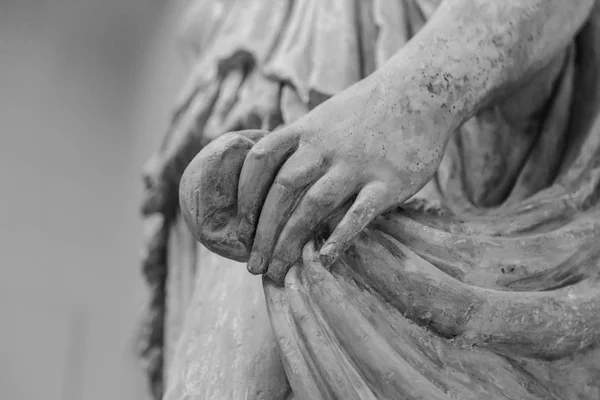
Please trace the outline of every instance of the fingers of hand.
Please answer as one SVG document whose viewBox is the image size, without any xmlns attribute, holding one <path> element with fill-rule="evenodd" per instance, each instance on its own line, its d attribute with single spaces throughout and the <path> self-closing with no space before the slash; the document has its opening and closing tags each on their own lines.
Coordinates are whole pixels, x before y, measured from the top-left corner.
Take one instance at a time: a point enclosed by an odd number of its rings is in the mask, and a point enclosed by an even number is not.
<svg viewBox="0 0 600 400">
<path fill-rule="evenodd" d="M 302 250 L 318 226 L 329 218 L 329 216 L 345 203 L 356 191 L 357 186 L 352 177 L 345 173 L 343 168 L 335 168 L 326 175 L 317 181 L 306 193 L 295 208 L 277 240 L 268 269 L 267 274 L 271 279 L 277 282 L 282 281 L 291 265 L 302 255 Z"/>
<path fill-rule="evenodd" d="M 238 237 L 247 247 L 251 248 L 255 227 L 264 201 L 279 169 L 291 153 L 296 149 L 298 142 L 298 135 L 289 131 L 282 131 L 271 134 L 259 141 L 250 151 L 247 155 L 240 174 L 238 190 Z"/>
<path fill-rule="evenodd" d="M 320 251 L 320 259 L 322 264 L 326 266 L 330 266 L 348 246 L 354 237 L 366 227 L 372 220 L 389 207 L 389 192 L 383 182 L 374 182 L 365 186 L 359 193 L 353 204 L 341 220 Z"/>
<path fill-rule="evenodd" d="M 325 168 L 325 164 L 321 158 L 313 155 L 307 148 L 300 148 L 283 166 L 277 175 L 269 191 L 263 206 L 258 223 L 250 257 L 248 264 L 248 269 L 251 273 L 258 274 L 265 273 L 278 236 L 299 200 L 310 185 L 323 175 Z"/>
</svg>

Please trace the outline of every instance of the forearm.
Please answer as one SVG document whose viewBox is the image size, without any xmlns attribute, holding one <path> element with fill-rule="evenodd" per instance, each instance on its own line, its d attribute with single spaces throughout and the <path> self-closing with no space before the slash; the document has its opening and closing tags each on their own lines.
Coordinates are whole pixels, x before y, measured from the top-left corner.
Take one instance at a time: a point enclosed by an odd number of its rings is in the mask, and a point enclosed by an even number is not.
<svg viewBox="0 0 600 400">
<path fill-rule="evenodd" d="M 411 196 L 429 180 L 439 166 L 449 139 L 459 126 L 485 106 L 525 84 L 537 72 L 549 65 L 571 41 L 590 13 L 595 0 L 580 0 L 576 3 L 563 0 L 445 0 L 425 27 L 379 70 L 328 100 L 294 123 L 287 126 L 278 133 L 282 138 L 309 131 L 314 148 L 326 149 L 326 158 L 336 157 L 349 164 L 356 164 L 357 160 L 376 165 L 366 154 L 384 153 L 385 162 L 378 168 L 363 168 L 360 173 L 383 182 L 402 181 L 402 188 L 396 198 L 402 201 Z"/>
<path fill-rule="evenodd" d="M 560 0 L 445 0 L 432 18 L 422 30 L 380 70 L 379 79 L 382 85 L 410 100 L 412 109 L 421 109 L 435 123 L 449 124 L 455 128 L 491 101 L 521 86 L 537 72 L 551 61 L 571 40 L 584 23 L 594 4 L 594 0 L 577 0 L 572 2 Z"/>
</svg>

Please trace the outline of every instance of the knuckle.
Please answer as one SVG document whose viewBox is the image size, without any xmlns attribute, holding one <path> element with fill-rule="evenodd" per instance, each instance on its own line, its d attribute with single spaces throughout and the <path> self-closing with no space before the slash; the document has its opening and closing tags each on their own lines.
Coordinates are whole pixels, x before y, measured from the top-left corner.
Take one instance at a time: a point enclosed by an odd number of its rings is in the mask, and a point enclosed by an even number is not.
<svg viewBox="0 0 600 400">
<path fill-rule="evenodd" d="M 232 132 L 231 135 L 231 141 L 230 148 L 236 152 L 240 151 L 246 152 L 250 151 L 254 143 L 247 137 L 236 132 Z"/>
<path fill-rule="evenodd" d="M 315 218 L 324 211 L 330 209 L 334 206 L 336 202 L 336 198 L 335 194 L 327 193 L 312 192 L 308 192 L 305 197 L 304 202 L 304 212 L 308 214 L 311 218 Z"/>
<path fill-rule="evenodd" d="M 269 157 L 270 153 L 267 148 L 264 147 L 259 144 L 257 144 L 250 150 L 247 156 L 247 159 L 257 162 L 263 161 L 267 159 Z"/>
<path fill-rule="evenodd" d="M 330 209 L 336 206 L 339 200 L 340 195 L 337 191 L 332 189 L 331 190 L 317 194 L 318 197 L 316 201 L 316 205 L 321 208 Z"/>
<path fill-rule="evenodd" d="M 274 182 L 274 184 L 282 187 L 285 189 L 294 189 L 298 187 L 298 179 L 296 175 L 297 174 L 290 173 L 286 173 L 284 172 L 277 176 Z"/>
</svg>

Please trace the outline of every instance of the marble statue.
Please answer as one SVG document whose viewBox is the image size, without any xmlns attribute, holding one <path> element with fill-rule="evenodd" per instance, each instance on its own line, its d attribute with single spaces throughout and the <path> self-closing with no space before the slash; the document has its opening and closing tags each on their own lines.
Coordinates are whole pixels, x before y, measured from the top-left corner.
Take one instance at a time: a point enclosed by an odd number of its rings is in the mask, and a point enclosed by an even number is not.
<svg viewBox="0 0 600 400">
<path fill-rule="evenodd" d="M 184 87 L 164 142 L 145 167 L 146 195 L 142 210 L 148 222 L 143 267 L 153 293 L 141 349 L 155 397 L 168 400 L 251 399 L 557 399 L 600 399 L 600 1 L 583 0 L 193 0 L 182 21 L 182 52 L 190 66 L 190 78 Z"/>
</svg>

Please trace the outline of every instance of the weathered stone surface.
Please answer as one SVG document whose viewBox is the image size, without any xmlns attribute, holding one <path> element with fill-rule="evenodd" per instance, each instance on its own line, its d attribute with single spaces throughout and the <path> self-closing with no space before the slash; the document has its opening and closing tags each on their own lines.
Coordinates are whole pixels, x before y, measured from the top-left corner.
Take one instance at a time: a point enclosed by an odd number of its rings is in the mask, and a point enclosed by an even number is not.
<svg viewBox="0 0 600 400">
<path fill-rule="evenodd" d="M 144 212 L 164 214 L 165 228 L 176 224 L 177 199 L 193 236 L 222 257 L 247 262 L 249 271 L 263 277 L 269 327 L 260 283 L 239 265 L 202 249 L 197 258 L 192 297 L 182 326 L 168 378 L 167 399 L 250 398 L 319 398 L 595 399 L 600 397 L 600 283 L 598 279 L 600 113 L 600 4 L 590 0 L 571 5 L 558 0 L 493 2 L 488 0 L 338 1 L 334 0 L 218 2 L 199 0 L 195 22 L 200 36 L 189 24 L 187 41 L 194 65 L 168 136 L 147 171 L 148 194 Z M 182 237 L 169 236 L 169 271 L 194 261 L 175 252 Z M 175 279 L 168 278 L 172 297 L 180 297 Z M 178 311 L 186 301 L 169 300 Z M 186 165 L 178 197 L 176 188 Z M 164 278 L 155 288 L 164 290 Z M 263 27 L 259 15 L 268 17 Z"/>
</svg>

